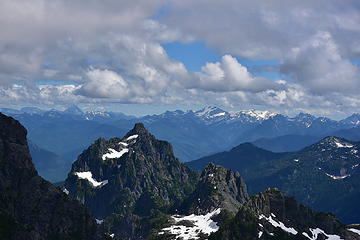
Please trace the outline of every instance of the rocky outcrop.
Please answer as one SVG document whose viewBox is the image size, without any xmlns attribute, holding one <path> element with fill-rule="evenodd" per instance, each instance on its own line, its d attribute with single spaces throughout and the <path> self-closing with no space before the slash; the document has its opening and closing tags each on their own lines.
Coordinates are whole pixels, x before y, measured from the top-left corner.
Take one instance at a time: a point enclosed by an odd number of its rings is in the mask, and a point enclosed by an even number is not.
<svg viewBox="0 0 360 240">
<path fill-rule="evenodd" d="M 88 214 L 86 209 L 75 200 L 70 199 L 66 194 L 40 177 L 34 167 L 30 156 L 26 138 L 27 131 L 19 122 L 0 113 L 0 224 L 0 239 L 32 239 L 37 240 L 60 239 L 96 239 L 96 228 L 94 219 Z"/>
<path fill-rule="evenodd" d="M 242 204 L 244 204 L 249 198 L 246 185 L 239 172 L 235 172 L 220 166 L 210 163 L 203 171 L 195 190 L 184 203 L 183 208 L 186 214 L 206 214 L 219 208 L 222 210 L 226 210 L 235 215 Z"/>
<path fill-rule="evenodd" d="M 244 204 L 241 207 L 235 218 L 223 225 L 218 232 L 214 233 L 209 239 L 225 240 L 240 239 L 303 239 L 323 240 L 322 239 L 347 239 L 351 240 L 356 239 L 360 239 L 360 235 L 355 233 L 338 221 L 334 215 L 327 213 L 317 212 L 297 202 L 294 198 L 286 196 L 277 189 L 271 189 L 253 196 Z"/>
<path fill-rule="evenodd" d="M 157 211 L 168 212 L 178 208 L 185 197 L 189 195 L 195 188 L 198 176 L 174 156 L 172 146 L 167 142 L 158 140 L 146 130 L 142 123 L 138 123 L 122 138 L 114 138 L 107 140 L 100 138 L 80 155 L 74 163 L 65 183 L 65 187 L 71 195 L 86 204 L 97 219 L 107 221 L 109 217 L 116 218 L 116 222 L 129 222 L 132 218 L 137 220 L 129 225 L 124 224 L 119 227 L 131 228 L 137 225 L 138 217 L 148 217 Z M 136 237 L 124 234 L 123 238 Z M 130 219 L 128 215 L 135 215 Z M 127 231 L 117 231 L 121 233 Z"/>
</svg>

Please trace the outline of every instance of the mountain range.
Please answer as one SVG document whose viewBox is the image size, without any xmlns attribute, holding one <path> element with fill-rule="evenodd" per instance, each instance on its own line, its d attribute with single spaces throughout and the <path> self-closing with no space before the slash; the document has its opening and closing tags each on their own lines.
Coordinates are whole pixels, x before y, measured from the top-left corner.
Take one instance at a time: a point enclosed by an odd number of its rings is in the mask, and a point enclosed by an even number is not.
<svg viewBox="0 0 360 240">
<path fill-rule="evenodd" d="M 101 232 L 106 235 L 127 239 L 193 239 L 210 237 L 216 240 L 216 232 L 231 234 L 237 229 L 229 228 L 227 224 L 237 220 L 239 215 L 247 214 L 248 218 L 241 218 L 242 223 L 238 224 L 239 229 L 251 239 L 258 239 L 260 232 L 265 240 L 269 238 L 280 239 L 306 239 L 306 234 L 314 239 L 332 235 L 349 239 L 357 239 L 357 235 L 348 230 L 331 214 L 318 213 L 300 204 L 292 198 L 287 197 L 277 190 L 269 190 L 254 196 L 249 196 L 246 183 L 239 173 L 211 163 L 206 165 L 200 175 L 192 171 L 174 156 L 171 145 L 164 141 L 157 140 L 141 123 L 137 123 L 123 138 L 112 138 L 108 140 L 100 138 L 84 151 L 72 165 L 72 169 L 65 182 L 64 191 L 87 206 L 96 218 Z M 263 162 L 277 161 L 275 157 L 281 155 L 285 157 L 287 154 L 270 152 L 263 149 L 258 155 L 260 160 L 243 165 L 244 169 L 254 167 Z M 250 144 L 242 144 L 248 147 L 248 151 L 255 153 L 262 150 Z M 245 228 L 251 223 L 256 223 L 255 229 Z M 240 150 L 235 148 L 236 154 Z"/>
<path fill-rule="evenodd" d="M 181 161 L 185 162 L 215 153 L 230 149 L 244 142 L 251 142 L 260 147 L 270 151 L 279 152 L 297 151 L 327 136 L 333 136 L 344 137 L 350 140 L 356 141 L 360 140 L 360 114 L 355 114 L 345 119 L 337 121 L 322 117 L 318 117 L 302 113 L 294 117 L 290 117 L 268 111 L 260 111 L 252 110 L 229 112 L 216 107 L 209 107 L 196 111 L 168 111 L 162 114 L 139 117 L 127 116 L 121 113 L 94 111 L 84 112 L 76 106 L 71 106 L 63 111 L 52 110 L 47 111 L 31 107 L 18 110 L 1 108 L 0 111 L 12 116 L 19 121 L 28 129 L 30 141 L 39 148 L 57 156 L 65 162 L 63 167 L 56 174 L 45 168 L 39 172 L 47 179 L 55 182 L 64 180 L 70 168 L 72 163 L 81 152 L 85 148 L 99 137 L 110 138 L 123 135 L 137 122 L 141 122 L 158 138 L 169 141 L 174 147 L 174 153 Z M 34 159 L 35 163 L 40 161 L 41 156 L 37 155 Z"/>
<path fill-rule="evenodd" d="M 96 240 L 115 239 L 246 239 L 344 239 L 355 240 L 360 239 L 360 225 L 344 225 L 332 214 L 314 211 L 275 189 L 269 189 L 254 195 L 249 195 L 245 181 L 240 173 L 214 164 L 208 164 L 200 174 L 192 170 L 174 156 L 172 146 L 167 142 L 156 139 L 141 123 L 135 124 L 134 128 L 120 138 L 116 137 L 108 140 L 100 138 L 95 141 L 77 157 L 61 190 L 39 177 L 32 163 L 26 138 L 26 131 L 15 119 L 0 115 L 0 191 L 1 195 L 0 208 L 0 239 L 32 239 L 36 240 L 49 239 L 92 239 Z M 330 139 L 328 144 L 334 144 L 339 148 L 346 148 L 350 151 L 354 150 L 354 143 Z M 326 173 L 332 173 L 329 168 Z"/>
</svg>

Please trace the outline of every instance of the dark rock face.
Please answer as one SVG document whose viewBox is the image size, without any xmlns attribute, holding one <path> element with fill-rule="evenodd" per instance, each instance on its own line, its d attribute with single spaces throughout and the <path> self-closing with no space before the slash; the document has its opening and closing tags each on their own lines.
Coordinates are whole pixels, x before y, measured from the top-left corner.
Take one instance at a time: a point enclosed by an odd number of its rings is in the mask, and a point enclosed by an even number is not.
<svg viewBox="0 0 360 240">
<path fill-rule="evenodd" d="M 74 163 L 65 183 L 65 188 L 76 198 L 85 204 L 98 219 L 104 219 L 112 215 L 119 217 L 115 222 L 127 222 L 132 214 L 142 217 L 150 216 L 155 211 L 160 210 L 164 212 L 178 208 L 183 199 L 194 190 L 198 176 L 185 165 L 181 163 L 174 157 L 171 145 L 167 142 L 158 140 L 146 130 L 143 124 L 139 123 L 122 138 L 114 138 L 107 140 L 100 138 L 80 155 Z M 91 178 L 84 178 L 84 174 L 91 175 Z M 133 226 L 122 225 L 124 228 Z M 126 238 L 130 236 L 126 235 L 121 237 Z"/>
<path fill-rule="evenodd" d="M 228 240 L 233 239 L 306 239 L 328 239 L 330 235 L 334 235 L 332 239 L 360 239 L 360 236 L 346 229 L 346 226 L 339 222 L 334 215 L 328 213 L 316 212 L 305 206 L 299 203 L 293 198 L 286 196 L 276 189 L 270 189 L 262 193 L 252 196 L 246 203 L 242 205 L 238 213 L 235 218 L 223 225 L 218 232 L 214 233 L 209 239 L 224 239 Z"/>
<path fill-rule="evenodd" d="M 76 200 L 72 200 L 65 194 L 39 176 L 33 165 L 29 151 L 26 138 L 27 130 L 17 121 L 0 113 L 0 219 L 0 239 L 34 239 L 38 240 L 57 239 L 95 239 L 96 235 L 96 229 L 95 222 L 87 212 Z"/>
<path fill-rule="evenodd" d="M 210 163 L 204 170 L 202 173 L 196 189 L 184 203 L 187 214 L 206 214 L 216 209 L 226 210 L 231 213 L 236 214 L 241 205 L 245 203 L 249 198 L 246 185 L 244 181 L 238 172 L 234 172 L 228 169 Z"/>
</svg>

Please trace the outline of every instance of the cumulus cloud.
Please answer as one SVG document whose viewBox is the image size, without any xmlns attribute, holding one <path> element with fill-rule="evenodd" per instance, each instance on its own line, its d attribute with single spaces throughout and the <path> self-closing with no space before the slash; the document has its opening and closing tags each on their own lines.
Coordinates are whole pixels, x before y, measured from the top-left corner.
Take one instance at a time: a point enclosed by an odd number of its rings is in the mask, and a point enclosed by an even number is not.
<svg viewBox="0 0 360 240">
<path fill-rule="evenodd" d="M 0 86 L 0 99 L 2 104 L 13 104 L 17 102 L 22 103 L 33 105 L 43 105 L 60 106 L 63 104 L 68 104 L 74 102 L 81 102 L 85 99 L 80 96 L 74 94 L 80 87 L 73 85 L 61 85 L 57 86 L 51 85 L 38 85 L 40 86 L 14 84 L 10 86 Z"/>
<path fill-rule="evenodd" d="M 253 77 L 246 67 L 239 63 L 238 60 L 230 55 L 225 55 L 221 58 L 221 62 L 211 63 L 206 63 L 202 68 L 202 72 L 195 73 L 196 77 L 193 83 L 193 87 L 197 87 L 205 90 L 216 91 L 236 91 L 240 90 L 245 91 L 256 92 L 263 91 L 269 89 L 275 89 L 280 87 L 280 85 L 268 79 L 260 77 Z"/>
<path fill-rule="evenodd" d="M 89 52 L 91 47 L 96 41 L 98 45 L 105 44 L 100 40 L 109 33 L 137 32 L 133 29 L 141 29 L 145 20 L 156 13 L 163 1 L 157 0 L 144 2 L 139 0 L 130 1 L 124 0 L 107 0 L 103 1 L 87 0 L 74 1 L 64 0 L 55 1 L 39 0 L 30 1 L 20 0 L 5 0 L 0 2 L 0 29 L 3 34 L 0 40 L 0 67 L 1 75 L 0 83 L 12 81 L 28 81 L 41 78 L 44 68 L 52 67 L 71 74 L 78 74 L 79 69 L 87 68 L 86 61 L 96 54 Z M 81 55 L 75 57 L 76 53 Z"/>
<path fill-rule="evenodd" d="M 315 2 L 310 0 L 284 2 L 280 0 L 246 0 L 242 1 L 232 0 L 217 1 L 213 0 L 200 0 L 196 1 L 186 0 L 181 1 L 171 0 L 168 9 L 169 13 L 164 16 L 162 21 L 172 27 L 191 34 L 197 39 L 206 41 L 209 45 L 218 49 L 222 52 L 244 57 L 257 59 L 262 58 L 269 59 L 280 59 L 292 48 L 299 45 L 319 31 L 329 31 L 336 41 L 341 43 L 341 51 L 348 55 L 353 54 L 358 50 L 360 44 L 357 40 L 360 36 L 360 30 L 357 26 L 356 21 L 360 16 L 358 0 L 341 1 L 333 0 L 320 0 Z"/>
<path fill-rule="evenodd" d="M 129 93 L 128 84 L 120 75 L 115 72 L 109 70 L 91 69 L 86 74 L 89 80 L 83 85 L 81 87 L 78 92 L 81 95 L 93 98 L 109 98 L 124 99 L 128 97 Z"/>
<path fill-rule="evenodd" d="M 358 67 L 352 64 L 350 60 L 343 58 L 336 43 L 329 32 L 318 32 L 315 36 L 310 39 L 299 46 L 292 49 L 287 57 L 283 61 L 281 68 L 282 72 L 293 77 L 293 79 L 309 88 L 310 91 L 318 93 L 335 92 L 349 92 L 358 91 L 360 87 L 360 71 Z"/>
</svg>

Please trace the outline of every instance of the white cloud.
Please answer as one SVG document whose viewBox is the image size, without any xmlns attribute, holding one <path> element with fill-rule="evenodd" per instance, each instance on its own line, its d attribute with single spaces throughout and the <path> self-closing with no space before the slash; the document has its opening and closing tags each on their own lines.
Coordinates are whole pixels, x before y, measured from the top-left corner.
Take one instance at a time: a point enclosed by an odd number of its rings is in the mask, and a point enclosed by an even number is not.
<svg viewBox="0 0 360 240">
<path fill-rule="evenodd" d="M 17 102 L 20 103 L 25 103 L 28 105 L 44 105 L 59 106 L 75 102 L 81 102 L 85 99 L 80 96 L 74 94 L 80 87 L 73 85 L 59 85 L 61 86 L 43 85 L 36 86 L 28 85 L 22 85 L 14 84 L 10 86 L 0 87 L 0 100 L 2 104 L 9 104 L 11 105 Z"/>
<path fill-rule="evenodd" d="M 344 59 L 339 50 L 330 33 L 326 32 L 318 32 L 316 35 L 298 47 L 294 47 L 283 61 L 281 68 L 283 72 L 293 77 L 293 79 L 307 87 L 310 91 L 318 93 L 331 92 L 349 92 L 358 91 L 360 87 L 360 72 L 359 68 L 351 63 L 349 59 Z"/>
<path fill-rule="evenodd" d="M 211 63 L 206 63 L 202 68 L 202 72 L 195 73 L 196 77 L 193 81 L 191 87 L 200 88 L 205 90 L 214 91 L 238 91 L 238 90 L 254 92 L 258 92 L 270 89 L 277 89 L 281 85 L 268 79 L 259 77 L 253 77 L 246 67 L 239 63 L 236 58 L 235 58 L 230 55 L 225 55 L 221 58 L 221 62 Z"/>
<path fill-rule="evenodd" d="M 80 94 L 92 98 L 105 98 L 126 99 L 129 95 L 129 85 L 120 75 L 115 72 L 109 70 L 91 69 L 86 74 L 89 80 L 83 85 L 81 87 L 78 92 Z"/>
<path fill-rule="evenodd" d="M 89 0 L 72 1 L 68 0 L 49 1 L 45 0 L 34 0 L 30 2 L 25 0 L 2 0 L 0 4 L 0 30 L 3 34 L 0 39 L 0 84 L 13 81 L 29 81 L 43 77 L 43 70 L 48 66 L 63 73 L 77 75 L 80 71 L 89 67 L 86 61 L 96 57 L 98 53 L 91 53 L 90 47 L 97 45 L 104 45 L 104 37 L 110 33 L 130 33 L 142 28 L 145 20 L 156 13 L 163 1 L 161 0 L 147 1 L 135 0 L 131 1 L 123 0 L 107 0 L 103 1 Z M 62 78 L 61 74 L 57 77 Z M 46 76 L 45 80 L 50 76 Z"/>
<path fill-rule="evenodd" d="M 319 31 L 330 32 L 336 42 L 341 43 L 341 52 L 346 52 L 347 56 L 354 53 L 355 49 L 359 46 L 360 29 L 356 25 L 356 19 L 360 19 L 360 13 L 357 0 L 340 1 L 334 0 L 323 0 L 313 1 L 309 0 L 295 1 L 270 0 L 266 1 L 260 0 L 226 0 L 222 1 L 212 0 L 199 0 L 195 1 L 189 0 L 171 0 L 171 4 L 168 4 L 168 13 L 163 17 L 162 21 L 169 26 L 189 34 L 200 40 L 204 40 L 211 46 L 216 48 L 224 53 L 229 53 L 233 55 L 257 59 L 261 58 L 270 59 L 280 59 L 292 48 L 299 45 Z"/>
<path fill-rule="evenodd" d="M 166 2 L 164 12 L 155 19 L 150 19 L 165 5 L 163 0 L 146 1 L 136 0 L 81 0 L 77 1 L 63 0 L 52 1 L 40 0 L 2 0 L 0 4 L 0 30 L 4 33 L 0 40 L 0 98 L 3 103 L 22 103 L 63 104 L 72 102 L 95 103 L 121 102 L 126 103 L 193 104 L 197 105 L 210 104 L 229 106 L 249 105 L 278 108 L 329 109 L 349 111 L 360 106 L 360 100 L 356 93 L 359 89 L 359 70 L 349 59 L 360 57 L 360 30 L 357 23 L 360 16 L 357 0 L 341 2 L 334 0 L 304 1 L 260 0 L 220 0 L 171 0 Z M 199 72 L 189 73 L 183 63 L 171 59 L 160 44 L 177 41 L 188 42 L 197 40 L 204 42 L 224 55 L 219 61 L 205 64 Z M 254 76 L 252 68 L 247 68 L 237 61 L 236 57 L 259 59 L 274 59 L 279 61 L 286 80 L 271 80 Z"/>
</svg>

